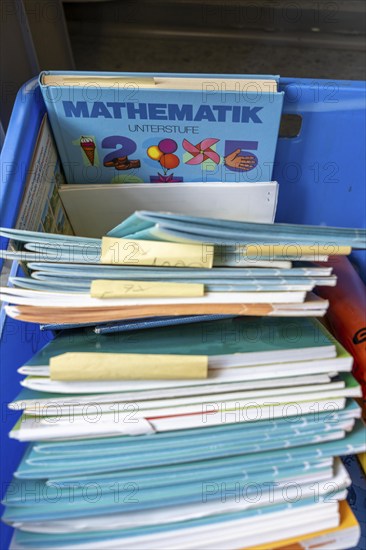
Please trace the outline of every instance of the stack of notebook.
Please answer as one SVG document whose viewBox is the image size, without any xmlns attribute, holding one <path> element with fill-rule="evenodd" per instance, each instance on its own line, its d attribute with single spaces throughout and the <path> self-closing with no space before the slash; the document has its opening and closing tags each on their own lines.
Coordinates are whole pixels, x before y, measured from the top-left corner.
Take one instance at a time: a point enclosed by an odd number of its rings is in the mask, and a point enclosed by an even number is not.
<svg viewBox="0 0 366 550">
<path fill-rule="evenodd" d="M 365 449 L 365 431 L 360 418 L 360 409 L 352 398 L 360 396 L 360 388 L 350 374 L 352 359 L 316 320 L 239 317 L 230 319 L 137 331 L 127 334 L 97 335 L 89 329 L 62 332 L 19 370 L 27 376 L 22 382 L 23 390 L 10 406 L 24 413 L 9 436 L 31 443 L 15 473 L 5 500 L 6 511 L 3 519 L 16 527 L 13 548 L 127 548 L 236 548 L 256 546 L 338 527 L 340 520 L 339 501 L 344 501 L 350 480 L 338 456 L 360 452 Z M 192 378 L 159 379 L 159 369 L 171 364 L 171 372 L 184 363 Z M 138 379 L 138 374 L 150 357 L 155 357 L 154 379 Z M 207 359 L 207 372 L 200 370 L 202 359 Z M 135 374 L 128 371 L 132 363 Z M 113 361 L 117 352 L 120 361 Z"/>
<path fill-rule="evenodd" d="M 97 432 L 102 435 L 139 434 L 214 426 L 224 423 L 264 420 L 330 410 L 330 401 L 334 410 L 343 409 L 346 398 L 358 397 L 361 390 L 350 374 L 352 359 L 317 320 L 256 317 L 237 317 L 229 319 L 135 331 L 131 333 L 97 335 L 89 329 L 63 331 L 19 370 L 26 377 L 21 383 L 24 389 L 11 407 L 24 410 L 25 417 L 10 435 L 21 440 L 32 440 L 90 436 Z M 95 404 L 104 422 L 93 424 L 82 416 L 89 402 Z M 127 417 L 133 411 L 131 422 L 116 422 L 115 413 Z M 53 417 L 45 423 L 39 419 Z"/>
<path fill-rule="evenodd" d="M 334 285 L 336 281 L 329 268 L 309 266 L 308 262 L 314 260 L 321 261 L 332 255 L 350 254 L 352 248 L 366 248 L 366 231 L 293 225 L 239 222 L 147 212 L 136 212 L 102 239 L 95 239 L 37 233 L 18 230 L 2 230 L 2 235 L 24 244 L 25 251 L 3 252 L 3 257 L 19 259 L 26 262 L 32 277 L 12 279 L 13 288 L 2 288 L 2 298 L 14 305 L 6 310 L 9 315 L 21 320 L 43 323 L 100 323 L 131 318 L 168 315 L 175 316 L 204 314 L 230 315 L 320 316 L 325 314 L 328 302 L 317 297 L 311 291 L 318 285 Z"/>
<path fill-rule="evenodd" d="M 26 321 L 71 323 L 20 369 L 22 391 L 9 407 L 22 413 L 9 437 L 30 443 L 5 497 L 6 510 L 3 519 L 15 527 L 12 549 L 53 548 L 73 550 L 106 549 L 226 549 L 279 547 L 312 536 L 316 542 L 336 540 L 335 548 L 347 548 L 357 541 L 358 531 L 345 502 L 350 479 L 338 457 L 365 451 L 366 443 L 360 408 L 354 401 L 362 392 L 351 374 L 352 358 L 313 315 L 322 315 L 328 303 L 307 295 L 316 285 L 336 283 L 329 268 L 314 267 L 308 260 L 366 247 L 366 231 L 225 222 L 151 213 L 137 213 L 115 229 L 102 241 L 33 234 L 5 229 L 3 235 L 25 243 L 25 250 L 4 253 L 25 260 L 31 276 L 12 280 L 14 287 L 2 290 L 2 297 L 14 305 L 7 306 L 8 314 Z M 225 259 L 217 262 L 218 249 Z"/>
</svg>

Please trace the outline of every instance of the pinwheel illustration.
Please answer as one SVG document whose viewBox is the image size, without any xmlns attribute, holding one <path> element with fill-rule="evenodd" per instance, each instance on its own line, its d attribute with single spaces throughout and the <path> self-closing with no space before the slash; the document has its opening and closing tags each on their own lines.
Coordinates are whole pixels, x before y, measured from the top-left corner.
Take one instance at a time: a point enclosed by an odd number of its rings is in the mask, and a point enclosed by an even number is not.
<svg viewBox="0 0 366 550">
<path fill-rule="evenodd" d="M 197 165 L 202 163 L 209 159 L 218 165 L 220 162 L 220 158 L 219 154 L 215 152 L 212 148 L 212 146 L 219 142 L 219 139 L 211 138 L 206 138 L 196 145 L 191 144 L 188 140 L 184 139 L 182 143 L 183 148 L 192 155 L 192 158 L 187 161 L 186 160 L 186 164 Z"/>
</svg>

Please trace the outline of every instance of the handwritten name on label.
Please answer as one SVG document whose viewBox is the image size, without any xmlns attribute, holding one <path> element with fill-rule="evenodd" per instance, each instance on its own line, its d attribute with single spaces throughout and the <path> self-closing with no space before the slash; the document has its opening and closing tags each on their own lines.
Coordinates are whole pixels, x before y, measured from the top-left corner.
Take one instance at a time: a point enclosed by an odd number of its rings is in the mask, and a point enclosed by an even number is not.
<svg viewBox="0 0 366 550">
<path fill-rule="evenodd" d="M 102 243 L 101 264 L 144 266 L 177 267 L 186 267 L 211 268 L 213 264 L 214 247 L 206 244 L 189 244 L 171 243 L 156 241 L 135 240 L 127 239 L 119 239 L 108 237 L 102 237 Z"/>
<path fill-rule="evenodd" d="M 92 280 L 90 293 L 91 297 L 104 299 L 113 298 L 133 298 L 144 297 L 148 298 L 171 297 L 196 297 L 204 295 L 204 285 L 200 283 L 192 283 L 192 284 L 164 282 L 138 281 L 124 280 Z"/>
</svg>

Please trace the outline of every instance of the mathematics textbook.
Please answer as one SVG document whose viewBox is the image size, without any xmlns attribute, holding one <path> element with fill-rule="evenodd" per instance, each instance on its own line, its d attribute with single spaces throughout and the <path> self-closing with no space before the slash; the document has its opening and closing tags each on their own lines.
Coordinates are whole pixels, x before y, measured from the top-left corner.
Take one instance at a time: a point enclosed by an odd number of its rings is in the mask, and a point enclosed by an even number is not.
<svg viewBox="0 0 366 550">
<path fill-rule="evenodd" d="M 278 92 L 278 77 L 265 75 L 223 75 L 163 74 L 159 76 L 148 73 L 94 73 L 53 71 L 40 73 L 40 85 L 63 166 L 67 182 L 76 184 L 109 183 L 231 182 L 244 182 L 271 181 L 272 172 L 283 101 L 283 92 Z"/>
</svg>

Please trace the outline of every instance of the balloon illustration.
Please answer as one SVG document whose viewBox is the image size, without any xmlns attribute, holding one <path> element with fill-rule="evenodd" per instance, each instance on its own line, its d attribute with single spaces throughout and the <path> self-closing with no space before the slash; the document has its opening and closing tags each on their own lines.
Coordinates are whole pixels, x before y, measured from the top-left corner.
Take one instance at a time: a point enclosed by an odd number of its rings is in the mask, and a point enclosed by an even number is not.
<svg viewBox="0 0 366 550">
<path fill-rule="evenodd" d="M 177 149 L 177 144 L 174 140 L 170 139 L 164 139 L 159 142 L 158 147 L 164 154 L 169 154 L 174 153 Z"/>
<path fill-rule="evenodd" d="M 159 148 L 158 146 L 152 146 L 147 149 L 147 153 L 149 157 L 153 160 L 159 161 L 163 153 Z"/>
<path fill-rule="evenodd" d="M 180 162 L 178 157 L 174 154 L 163 154 L 161 158 L 160 159 L 160 163 L 162 167 L 168 170 L 175 168 L 179 165 Z"/>
<path fill-rule="evenodd" d="M 179 157 L 174 154 L 178 147 L 177 143 L 173 139 L 167 138 L 162 140 L 156 145 L 150 146 L 147 150 L 147 155 L 153 160 L 158 161 L 164 170 L 164 175 L 169 170 L 176 168 L 180 163 Z"/>
</svg>

